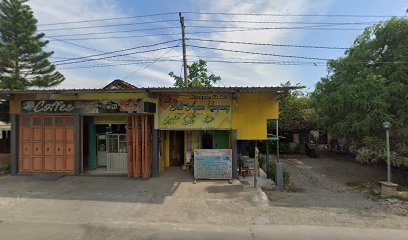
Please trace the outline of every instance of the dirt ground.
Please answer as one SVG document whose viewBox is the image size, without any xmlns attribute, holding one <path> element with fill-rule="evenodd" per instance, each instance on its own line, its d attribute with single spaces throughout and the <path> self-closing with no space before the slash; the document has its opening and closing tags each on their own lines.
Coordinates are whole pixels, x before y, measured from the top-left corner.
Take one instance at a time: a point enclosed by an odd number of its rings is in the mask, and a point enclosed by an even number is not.
<svg viewBox="0 0 408 240">
<path fill-rule="evenodd" d="M 408 203 L 397 199 L 381 199 L 379 189 L 379 181 L 384 180 L 386 172 L 384 168 L 380 166 L 369 166 L 360 164 L 350 158 L 334 153 L 323 152 L 319 158 L 309 158 L 305 156 L 298 155 L 294 156 L 287 156 L 282 159 L 285 168 L 289 171 L 291 182 L 286 192 L 266 191 L 273 207 L 284 207 L 289 209 L 298 208 L 304 210 L 306 215 L 309 213 L 311 218 L 323 222 L 326 218 L 327 224 L 347 224 L 347 219 L 358 218 L 370 226 L 370 222 L 382 217 L 384 218 L 384 225 L 387 218 L 400 217 L 406 224 L 408 221 Z M 335 221 L 322 215 L 321 212 L 333 213 L 343 217 Z M 404 178 L 404 174 L 395 172 L 395 178 Z"/>
</svg>

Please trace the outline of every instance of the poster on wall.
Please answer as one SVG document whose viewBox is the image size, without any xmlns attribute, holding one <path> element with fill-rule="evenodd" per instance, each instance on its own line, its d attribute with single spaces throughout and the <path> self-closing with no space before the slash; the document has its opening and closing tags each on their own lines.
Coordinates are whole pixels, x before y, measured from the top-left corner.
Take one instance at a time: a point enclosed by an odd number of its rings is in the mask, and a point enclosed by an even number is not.
<svg viewBox="0 0 408 240">
<path fill-rule="evenodd" d="M 194 149 L 194 180 L 201 179 L 225 179 L 232 180 L 232 149 Z"/>
<path fill-rule="evenodd" d="M 83 100 L 79 101 L 73 100 L 25 100 L 21 102 L 21 112 L 28 113 L 142 113 L 141 104 L 141 99 L 137 100 Z"/>
<path fill-rule="evenodd" d="M 231 129 L 231 104 L 232 102 L 231 95 L 227 94 L 191 94 L 189 95 L 161 95 L 159 102 L 159 113 L 160 129 Z"/>
</svg>

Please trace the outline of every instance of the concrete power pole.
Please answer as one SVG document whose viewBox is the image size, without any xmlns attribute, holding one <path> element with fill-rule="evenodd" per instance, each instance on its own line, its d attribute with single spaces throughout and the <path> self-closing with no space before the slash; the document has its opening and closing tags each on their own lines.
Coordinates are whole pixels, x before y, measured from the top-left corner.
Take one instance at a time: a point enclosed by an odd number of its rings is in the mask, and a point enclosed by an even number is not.
<svg viewBox="0 0 408 240">
<path fill-rule="evenodd" d="M 184 74 L 184 81 L 186 89 L 188 86 L 188 77 L 187 70 L 188 72 L 187 65 L 186 49 L 186 45 L 185 40 L 186 40 L 185 35 L 185 31 L 184 18 L 181 14 L 181 11 L 179 14 L 181 26 L 182 34 L 182 40 L 183 56 Z"/>
</svg>

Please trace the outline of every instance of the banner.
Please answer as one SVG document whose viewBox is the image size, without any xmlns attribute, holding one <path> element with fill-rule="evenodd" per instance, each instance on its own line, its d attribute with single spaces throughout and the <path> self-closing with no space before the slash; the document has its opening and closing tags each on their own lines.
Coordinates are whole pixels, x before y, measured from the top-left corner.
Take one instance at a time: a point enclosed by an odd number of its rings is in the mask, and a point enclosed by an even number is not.
<svg viewBox="0 0 408 240">
<path fill-rule="evenodd" d="M 21 112 L 28 113 L 141 113 L 141 100 L 83 100 L 79 101 L 71 100 L 25 100 L 21 102 Z"/>
<path fill-rule="evenodd" d="M 194 179 L 232 179 L 232 149 L 195 149 L 194 152 Z"/>
<path fill-rule="evenodd" d="M 232 104 L 231 95 L 227 94 L 192 94 L 190 95 L 160 95 L 159 106 L 159 113 L 160 129 L 231 129 L 231 102 Z"/>
</svg>

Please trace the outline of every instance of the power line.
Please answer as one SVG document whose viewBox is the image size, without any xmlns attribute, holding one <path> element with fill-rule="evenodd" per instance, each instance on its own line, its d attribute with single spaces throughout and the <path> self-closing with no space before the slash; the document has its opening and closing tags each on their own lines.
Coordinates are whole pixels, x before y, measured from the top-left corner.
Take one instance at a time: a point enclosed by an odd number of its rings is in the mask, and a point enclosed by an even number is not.
<svg viewBox="0 0 408 240">
<path fill-rule="evenodd" d="M 209 15 L 217 15 L 238 16 L 264 16 L 285 17 L 335 17 L 356 18 L 387 18 L 394 17 L 396 16 L 386 15 L 369 15 L 337 14 L 286 14 L 264 13 L 236 13 L 214 12 L 204 12 L 190 11 L 186 11 L 188 12 L 183 12 L 181 13 L 188 14 Z M 401 16 L 399 17 L 403 17 L 405 16 Z"/>
<path fill-rule="evenodd" d="M 51 36 L 46 36 L 46 38 L 52 39 L 52 40 L 61 42 L 72 45 L 78 47 L 89 50 L 97 52 L 103 52 L 103 51 L 92 48 L 78 44 L 67 41 L 63 39 L 58 39 Z"/>
<path fill-rule="evenodd" d="M 162 20 L 150 21 L 142 22 L 126 23 L 116 24 L 102 25 L 90 26 L 72 27 L 64 28 L 60 28 L 42 29 L 38 31 L 43 32 L 52 31 L 67 30 L 86 29 L 97 28 L 103 28 L 121 26 L 129 26 L 134 25 L 151 24 L 168 22 L 174 22 L 179 20 L 168 19 L 166 20 Z"/>
<path fill-rule="evenodd" d="M 317 30 L 340 31 L 361 31 L 364 29 L 348 28 L 329 28 L 307 27 L 265 27 L 263 28 L 248 28 L 240 29 L 224 30 L 202 31 L 193 32 L 189 32 L 189 34 L 209 34 L 216 33 L 239 32 L 258 31 L 275 30 L 291 30 L 295 29 L 304 30 Z M 95 37 L 73 38 L 65 38 L 62 40 L 75 41 L 96 40 L 119 39 L 138 38 L 158 36 L 170 36 L 179 35 L 179 33 L 159 33 L 157 34 L 134 35 L 120 36 Z M 215 28 L 220 28 L 219 26 Z M 197 27 L 199 26 L 194 26 Z M 58 39 L 61 40 L 63 39 Z"/>
<path fill-rule="evenodd" d="M 193 28 L 204 28 L 225 29 L 237 29 L 242 31 L 261 30 L 281 30 L 289 29 L 310 30 L 356 30 L 360 31 L 364 29 L 356 28 L 329 28 L 330 25 L 307 26 L 291 27 L 250 27 L 230 26 L 202 26 L 190 25 L 186 27 Z"/>
<path fill-rule="evenodd" d="M 331 59 L 322 58 L 310 57 L 299 56 L 289 55 L 274 54 L 270 53 L 253 52 L 236 50 L 219 48 L 211 47 L 207 47 L 192 45 L 187 44 L 187 46 L 195 47 L 198 48 L 214 50 L 219 51 L 229 52 L 240 53 L 257 55 L 272 56 L 286 58 L 297 58 L 301 59 L 318 60 L 326 61 Z"/>
<path fill-rule="evenodd" d="M 80 63 L 85 62 L 102 60 L 119 57 L 133 55 L 133 54 L 144 53 L 153 52 L 162 50 L 176 47 L 178 46 L 174 46 L 172 47 L 165 47 L 154 49 L 142 51 L 133 52 L 122 54 L 110 56 L 102 57 L 94 59 L 85 59 L 73 62 L 67 62 L 57 63 L 54 65 L 63 65 Z"/>
<path fill-rule="evenodd" d="M 107 18 L 97 19 L 85 20 L 75 21 L 61 22 L 44 24 L 40 24 L 37 26 L 42 26 L 61 25 L 72 24 L 83 23 L 96 22 L 107 21 L 120 20 L 138 18 L 151 17 L 168 15 L 177 14 L 179 13 L 177 12 L 167 12 L 165 13 L 161 13 L 145 15 L 141 15 L 122 17 L 117 17 Z"/>
<path fill-rule="evenodd" d="M 217 60 L 209 60 L 205 62 L 207 62 L 237 64 L 250 64 L 273 65 L 292 65 L 297 66 L 295 65 L 314 66 L 323 66 L 327 65 L 324 63 L 314 62 L 310 62 L 304 61 L 306 62 L 299 61 L 301 62 L 281 61 L 237 61 Z M 182 59 L 166 59 L 168 60 L 146 61 L 134 62 L 126 63 L 104 64 L 90 65 L 70 67 L 64 67 L 59 69 L 64 70 L 81 69 L 94 68 L 113 67 L 120 66 L 135 65 L 139 65 L 147 63 L 151 65 L 154 63 L 159 62 L 182 62 Z M 135 73 L 141 69 L 143 68 L 140 68 L 133 73 Z M 126 77 L 122 79 L 126 79 L 128 77 Z M 144 69 L 146 68 L 148 67 L 144 67 Z"/>
<path fill-rule="evenodd" d="M 321 46 L 302 45 L 282 44 L 262 43 L 247 42 L 235 41 L 229 41 L 219 40 L 209 39 L 191 38 L 187 38 L 187 40 L 199 41 L 210 42 L 226 43 L 233 44 L 240 44 L 249 45 L 264 46 L 283 47 L 303 48 L 308 48 L 325 49 L 344 50 L 348 49 L 349 48 L 341 47 Z"/>
<path fill-rule="evenodd" d="M 240 20 L 228 20 L 208 19 L 188 19 L 189 22 L 214 22 L 221 23 L 249 23 L 254 24 L 252 23 L 261 24 L 293 24 L 312 25 L 316 24 L 325 25 L 369 25 L 378 23 L 376 22 L 310 22 L 290 21 L 260 21 Z"/>
<path fill-rule="evenodd" d="M 125 30 L 115 31 L 97 32 L 82 33 L 72 34 L 53 35 L 47 37 L 65 37 L 74 36 L 93 35 L 102 35 L 116 33 L 122 33 L 133 32 L 146 31 L 150 31 L 168 29 L 175 29 L 180 27 L 174 27 L 171 26 L 167 27 L 149 28 L 141 29 L 137 29 Z"/>
<path fill-rule="evenodd" d="M 112 54 L 128 51 L 140 48 L 143 48 L 152 47 L 169 43 L 178 41 L 180 40 L 171 40 L 169 41 L 161 42 L 153 44 L 148 45 L 144 45 L 135 47 L 118 50 L 108 52 L 104 52 L 100 54 L 88 55 L 88 56 L 73 58 L 68 59 L 64 60 L 60 60 L 53 63 L 58 63 L 62 62 L 73 61 L 95 57 Z"/>
<path fill-rule="evenodd" d="M 66 38 L 62 40 L 74 41 L 93 40 L 102 40 L 113 39 L 117 39 L 136 38 L 150 37 L 159 36 L 170 36 L 179 35 L 179 33 L 157 33 L 159 34 L 154 34 L 138 35 L 120 36 L 99 37 L 80 38 Z"/>
<path fill-rule="evenodd" d="M 180 44 L 177 45 L 171 48 L 162 55 L 160 56 L 156 59 L 147 65 L 143 68 L 138 69 L 130 74 L 123 78 L 124 80 L 130 77 L 134 74 L 140 70 L 141 71 L 142 71 L 149 67 L 153 64 L 160 60 L 162 58 L 175 48 L 180 46 Z"/>
</svg>

